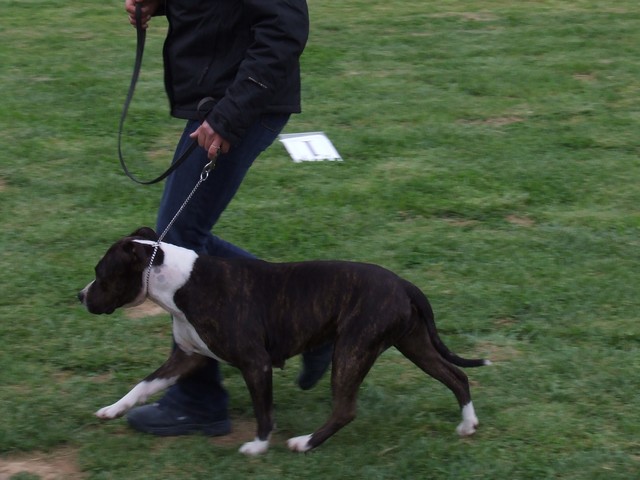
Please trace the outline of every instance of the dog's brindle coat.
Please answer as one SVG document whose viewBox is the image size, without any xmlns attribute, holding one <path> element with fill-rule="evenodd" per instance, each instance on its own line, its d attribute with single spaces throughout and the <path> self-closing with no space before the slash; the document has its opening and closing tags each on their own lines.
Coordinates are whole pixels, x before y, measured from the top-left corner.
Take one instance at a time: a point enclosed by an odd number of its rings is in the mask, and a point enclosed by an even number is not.
<svg viewBox="0 0 640 480">
<path fill-rule="evenodd" d="M 455 366 L 472 367 L 491 363 L 484 360 L 466 360 L 450 352 L 438 336 L 430 303 L 417 287 L 387 270 L 375 265 L 340 261 L 315 261 L 277 264 L 251 259 L 223 259 L 206 256 L 169 244 L 161 243 L 151 268 L 149 264 L 157 237 L 153 229 L 143 228 L 114 244 L 96 266 L 96 279 L 77 295 L 92 314 L 112 313 L 116 308 L 141 304 L 147 297 L 172 314 L 174 338 L 178 346 L 164 364 L 141 382 L 119 401 L 98 411 L 95 415 L 104 419 L 116 418 L 151 395 L 169 386 L 198 367 L 206 357 L 219 359 L 240 369 L 252 398 L 257 424 L 257 439 L 243 445 L 239 451 L 248 454 L 266 453 L 274 423 L 272 413 L 272 367 L 283 367 L 286 359 L 330 341 L 334 342 L 331 379 L 333 410 L 327 422 L 312 434 L 290 439 L 287 444 L 291 450 L 304 452 L 318 446 L 355 418 L 357 393 L 361 383 L 379 355 L 392 345 L 424 371 L 447 386 L 455 395 L 462 410 L 463 419 L 456 431 L 463 436 L 474 434 L 478 422 L 471 399 L 467 376 Z"/>
</svg>

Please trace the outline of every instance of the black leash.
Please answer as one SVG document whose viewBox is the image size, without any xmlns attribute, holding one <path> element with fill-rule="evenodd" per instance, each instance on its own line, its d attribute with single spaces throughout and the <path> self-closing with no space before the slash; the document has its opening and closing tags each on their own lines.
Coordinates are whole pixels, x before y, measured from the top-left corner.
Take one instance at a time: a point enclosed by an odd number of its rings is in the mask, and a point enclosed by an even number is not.
<svg viewBox="0 0 640 480">
<path fill-rule="evenodd" d="M 132 100 L 141 68 L 145 42 L 146 32 L 142 25 L 142 3 L 137 1 L 136 6 L 135 14 L 137 37 L 136 56 L 131 81 L 120 119 L 118 137 L 118 152 L 120 163 L 124 172 L 130 179 L 139 184 L 145 185 L 149 185 L 157 183 L 165 179 L 179 167 L 189 156 L 198 145 L 196 140 L 192 141 L 188 147 L 172 165 L 162 174 L 153 180 L 143 181 L 136 178 L 128 169 L 122 154 L 122 136 L 124 124 L 130 104 Z M 212 98 L 207 97 L 198 104 L 198 111 L 203 121 L 212 106 L 214 102 Z"/>
</svg>

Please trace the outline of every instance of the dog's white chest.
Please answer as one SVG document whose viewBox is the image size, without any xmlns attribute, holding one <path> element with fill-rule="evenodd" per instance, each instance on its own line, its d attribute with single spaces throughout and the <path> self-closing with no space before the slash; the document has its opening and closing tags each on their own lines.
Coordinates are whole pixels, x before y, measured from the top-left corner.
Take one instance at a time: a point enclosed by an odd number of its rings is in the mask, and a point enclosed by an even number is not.
<svg viewBox="0 0 640 480">
<path fill-rule="evenodd" d="M 173 332 L 174 340 L 183 351 L 188 354 L 196 353 L 205 356 L 224 362 L 224 361 L 211 352 L 210 350 L 194 328 L 183 315 L 179 314 L 177 315 L 173 315 Z"/>
</svg>

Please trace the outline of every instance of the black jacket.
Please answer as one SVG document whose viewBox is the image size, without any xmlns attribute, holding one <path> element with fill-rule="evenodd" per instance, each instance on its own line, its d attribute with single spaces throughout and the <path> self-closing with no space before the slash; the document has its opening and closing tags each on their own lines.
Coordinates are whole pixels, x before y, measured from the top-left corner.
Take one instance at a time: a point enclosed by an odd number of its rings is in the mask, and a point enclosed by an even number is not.
<svg viewBox="0 0 640 480">
<path fill-rule="evenodd" d="M 198 119 L 197 105 L 204 97 L 213 97 L 217 103 L 206 119 L 213 129 L 233 144 L 239 141 L 248 127 L 264 113 L 300 113 L 300 80 L 299 59 L 308 38 L 309 24 L 306 0 L 165 0 L 162 12 L 167 16 L 169 28 L 164 47 L 165 85 L 173 116 L 188 119 Z"/>
</svg>

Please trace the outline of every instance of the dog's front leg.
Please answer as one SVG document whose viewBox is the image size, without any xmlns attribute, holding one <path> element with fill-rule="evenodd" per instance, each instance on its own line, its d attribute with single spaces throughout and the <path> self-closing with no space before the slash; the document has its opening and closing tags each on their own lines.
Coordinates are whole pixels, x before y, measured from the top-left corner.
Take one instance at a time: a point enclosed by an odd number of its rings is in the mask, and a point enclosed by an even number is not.
<svg viewBox="0 0 640 480">
<path fill-rule="evenodd" d="M 273 422 L 272 373 L 270 360 L 258 365 L 254 364 L 248 368 L 243 368 L 242 371 L 243 376 L 253 402 L 254 412 L 257 422 L 257 433 L 255 439 L 242 445 L 239 452 L 248 455 L 259 455 L 267 452 L 271 433 L 274 427 Z"/>
<path fill-rule="evenodd" d="M 117 418 L 121 416 L 137 404 L 145 402 L 150 396 L 165 389 L 174 384 L 180 377 L 201 365 L 205 362 L 206 357 L 196 354 L 187 354 L 178 347 L 174 347 L 172 353 L 162 366 L 139 383 L 123 397 L 117 402 L 109 406 L 102 408 L 95 413 L 97 417 L 105 420 Z"/>
</svg>

